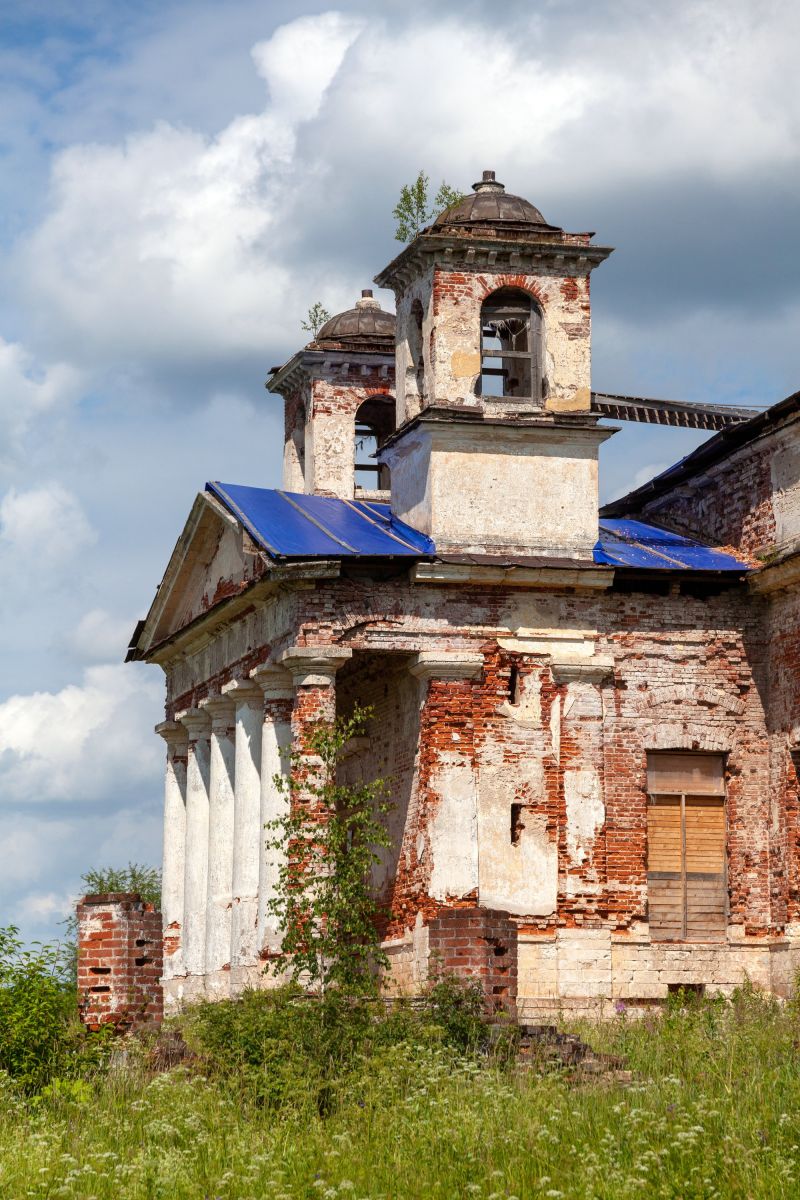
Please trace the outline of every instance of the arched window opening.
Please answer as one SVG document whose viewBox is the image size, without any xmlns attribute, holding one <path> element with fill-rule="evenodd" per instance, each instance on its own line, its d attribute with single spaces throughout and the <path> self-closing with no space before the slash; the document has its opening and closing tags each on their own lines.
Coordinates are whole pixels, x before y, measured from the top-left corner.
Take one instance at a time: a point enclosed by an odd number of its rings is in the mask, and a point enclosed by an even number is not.
<svg viewBox="0 0 800 1200">
<path fill-rule="evenodd" d="M 377 452 L 395 429 L 395 402 L 393 396 L 379 395 L 367 399 L 358 408 L 355 419 L 355 490 L 389 490 L 389 469 L 374 459 Z"/>
<path fill-rule="evenodd" d="M 410 345 L 412 349 L 413 363 L 417 392 L 421 397 L 423 393 L 424 361 L 423 352 L 423 324 L 424 314 L 422 305 L 419 299 L 414 298 L 411 308 L 412 336 L 410 340 Z"/>
<path fill-rule="evenodd" d="M 481 309 L 481 361 L 480 394 L 489 397 L 511 397 L 540 403 L 542 398 L 542 319 L 540 310 L 527 293 L 515 288 L 502 288 L 488 296 Z"/>
</svg>

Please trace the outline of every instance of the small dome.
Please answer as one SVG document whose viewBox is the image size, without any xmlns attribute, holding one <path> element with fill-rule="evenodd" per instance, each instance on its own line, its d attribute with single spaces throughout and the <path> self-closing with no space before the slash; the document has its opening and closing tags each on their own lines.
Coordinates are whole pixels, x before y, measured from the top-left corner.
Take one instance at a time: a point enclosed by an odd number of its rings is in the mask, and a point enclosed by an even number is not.
<svg viewBox="0 0 800 1200">
<path fill-rule="evenodd" d="M 365 289 L 353 308 L 332 317 L 321 327 L 314 339 L 315 344 L 326 342 L 349 342 L 387 340 L 394 341 L 396 321 L 394 314 L 382 310 L 379 302 L 373 298 L 371 289 Z"/>
<path fill-rule="evenodd" d="M 438 215 L 433 223 L 434 226 L 483 223 L 488 224 L 500 223 L 531 226 L 548 231 L 559 231 L 559 227 L 549 225 L 539 210 L 525 199 L 506 192 L 504 185 L 496 181 L 494 171 L 484 171 L 482 180 L 474 184 L 472 193 Z"/>
</svg>

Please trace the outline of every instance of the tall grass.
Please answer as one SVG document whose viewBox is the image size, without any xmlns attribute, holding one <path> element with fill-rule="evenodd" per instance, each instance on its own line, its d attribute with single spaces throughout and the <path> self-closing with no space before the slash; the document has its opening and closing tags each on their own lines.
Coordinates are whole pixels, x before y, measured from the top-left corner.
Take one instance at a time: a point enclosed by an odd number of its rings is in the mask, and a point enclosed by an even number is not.
<svg viewBox="0 0 800 1200">
<path fill-rule="evenodd" d="M 625 1056 L 634 1078 L 629 1087 L 604 1076 L 581 1078 L 560 1070 L 543 1074 L 462 1051 L 430 1022 L 421 1031 L 406 1014 L 406 1029 L 389 1035 L 353 1037 L 329 1074 L 329 1102 L 320 1106 L 317 1070 L 300 1052 L 287 1055 L 300 1084 L 285 1091 L 278 1105 L 253 1082 L 258 1046 L 242 1044 L 230 1014 L 227 1040 L 198 1031 L 197 1015 L 183 1024 L 200 1058 L 190 1065 L 154 1075 L 145 1054 L 91 1083 L 54 1086 L 34 1101 L 20 1098 L 9 1085 L 0 1101 L 0 1196 L 113 1200 L 295 1200 L 299 1198 L 482 1198 L 486 1200 L 538 1197 L 625 1200 L 629 1197 L 703 1198 L 800 1196 L 800 1060 L 796 1012 L 744 991 L 731 1003 L 697 1002 L 639 1021 L 620 1019 L 578 1030 L 596 1049 Z"/>
</svg>

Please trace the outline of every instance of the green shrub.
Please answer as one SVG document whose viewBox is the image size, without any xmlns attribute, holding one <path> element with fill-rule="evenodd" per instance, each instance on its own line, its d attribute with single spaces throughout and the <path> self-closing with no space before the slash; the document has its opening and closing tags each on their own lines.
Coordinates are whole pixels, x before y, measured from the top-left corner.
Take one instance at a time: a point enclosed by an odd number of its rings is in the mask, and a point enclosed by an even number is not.
<svg viewBox="0 0 800 1200">
<path fill-rule="evenodd" d="M 487 1026 L 484 1019 L 484 998 L 480 984 L 474 981 L 464 980 L 451 973 L 443 973 L 434 977 L 425 994 L 425 1009 L 430 1020 L 441 1027 L 448 1042 L 462 1051 L 471 1052 L 485 1044 L 487 1037 Z"/>
<path fill-rule="evenodd" d="M 30 949 L 24 949 L 16 927 L 0 928 L 0 1072 L 6 1072 L 17 1088 L 26 1094 L 32 1094 L 47 1086 L 55 1076 L 74 1076 L 99 1066 L 105 1059 L 106 1036 L 86 1034 L 78 1020 L 75 991 L 69 980 L 65 950 L 62 946 L 36 944 Z"/>
<path fill-rule="evenodd" d="M 275 1109 L 286 1107 L 308 1108 L 324 1115 L 336 1108 L 340 1094 L 351 1090 L 352 1077 L 374 1069 L 390 1048 L 402 1045 L 414 1050 L 437 1046 L 459 1051 L 474 1048 L 480 1040 L 476 1029 L 484 1027 L 474 1015 L 474 992 L 449 980 L 435 984 L 430 1000 L 418 1009 L 403 1001 L 387 1009 L 383 1002 L 362 995 L 350 996 L 332 987 L 322 996 L 307 996 L 295 984 L 264 991 L 247 991 L 238 1000 L 196 1004 L 179 1021 L 189 1046 L 198 1056 L 204 1073 L 222 1079 L 256 1104 Z"/>
</svg>

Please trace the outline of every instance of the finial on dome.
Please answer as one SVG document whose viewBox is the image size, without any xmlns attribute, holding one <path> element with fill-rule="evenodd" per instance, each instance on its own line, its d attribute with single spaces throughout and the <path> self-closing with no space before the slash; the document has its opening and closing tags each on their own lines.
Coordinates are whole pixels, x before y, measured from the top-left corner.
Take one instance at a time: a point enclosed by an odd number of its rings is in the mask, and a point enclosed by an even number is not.
<svg viewBox="0 0 800 1200">
<path fill-rule="evenodd" d="M 369 309 L 380 310 L 380 302 L 374 299 L 372 289 L 362 289 L 361 298 L 356 301 L 356 309 Z"/>
<path fill-rule="evenodd" d="M 484 170 L 482 173 L 482 179 L 472 185 L 475 192 L 501 192 L 505 191 L 504 185 L 496 181 L 495 170 Z"/>
</svg>

